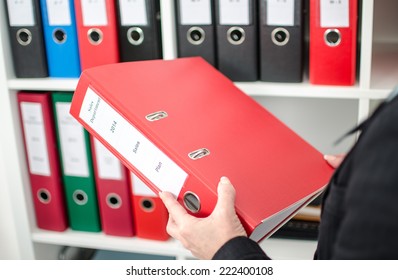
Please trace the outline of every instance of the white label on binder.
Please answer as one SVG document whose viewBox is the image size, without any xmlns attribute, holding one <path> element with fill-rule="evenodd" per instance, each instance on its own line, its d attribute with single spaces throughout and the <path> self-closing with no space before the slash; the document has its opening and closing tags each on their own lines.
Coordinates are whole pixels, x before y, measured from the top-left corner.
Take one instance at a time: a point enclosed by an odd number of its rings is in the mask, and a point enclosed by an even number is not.
<svg viewBox="0 0 398 280">
<path fill-rule="evenodd" d="M 10 26 L 33 26 L 35 25 L 35 21 L 33 7 L 33 1 L 31 0 L 21 0 L 17 1 L 13 0 L 7 0 L 7 4 L 9 17 L 9 22 Z"/>
<path fill-rule="evenodd" d="M 131 173 L 132 185 L 132 193 L 135 195 L 141 196 L 154 197 L 156 196 L 154 192 L 141 180 L 133 173 Z"/>
<path fill-rule="evenodd" d="M 249 11 L 250 5 L 249 0 L 219 0 L 219 19 L 221 25 L 248 25 L 251 23 L 250 18 L 250 9 Z"/>
<path fill-rule="evenodd" d="M 71 25 L 71 17 L 70 12 L 69 1 L 65 0 L 46 0 L 47 9 L 49 24 L 51 26 L 67 26 Z"/>
<path fill-rule="evenodd" d="M 81 3 L 82 12 L 83 20 L 83 25 L 86 26 L 106 26 L 108 23 L 107 19 L 106 0 L 82 0 Z"/>
<path fill-rule="evenodd" d="M 118 180 L 122 180 L 122 166 L 120 161 L 97 139 L 94 139 L 94 145 L 98 170 L 98 177 L 102 179 Z"/>
<path fill-rule="evenodd" d="M 321 0 L 320 7 L 320 23 L 321 27 L 325 28 L 330 27 L 349 27 L 349 0 Z"/>
<path fill-rule="evenodd" d="M 168 191 L 178 196 L 184 184 L 188 174 L 166 155 L 138 130 L 119 114 L 89 87 L 86 92 L 79 115 L 79 117 L 95 131 L 111 146 L 128 162 L 133 166 L 158 188 L 162 191 Z"/>
<path fill-rule="evenodd" d="M 294 12 L 295 14 L 294 0 L 267 0 L 267 25 L 274 26 L 294 26 Z"/>
<path fill-rule="evenodd" d="M 212 25 L 211 8 L 211 4 L 210 0 L 188 0 L 186 1 L 180 1 L 179 7 L 180 15 L 180 20 L 182 25 Z"/>
<path fill-rule="evenodd" d="M 135 1 L 127 0 L 121 0 L 119 1 L 120 5 L 121 25 L 124 26 L 147 26 L 148 24 L 147 14 L 146 1 L 144 0 L 133 0 Z"/>
<path fill-rule="evenodd" d="M 57 102 L 56 107 L 57 119 L 59 131 L 63 167 L 65 175 L 83 177 L 88 177 L 89 175 L 87 154 L 84 133 L 84 129 L 69 113 L 71 102 Z"/>
<path fill-rule="evenodd" d="M 25 141 L 27 150 L 27 154 L 29 165 L 30 173 L 38 175 L 49 176 L 51 175 L 46 139 L 45 135 L 45 131 L 42 108 L 41 104 L 37 103 L 29 102 L 21 102 L 21 110 L 23 122 L 23 126 L 25 137 Z"/>
</svg>

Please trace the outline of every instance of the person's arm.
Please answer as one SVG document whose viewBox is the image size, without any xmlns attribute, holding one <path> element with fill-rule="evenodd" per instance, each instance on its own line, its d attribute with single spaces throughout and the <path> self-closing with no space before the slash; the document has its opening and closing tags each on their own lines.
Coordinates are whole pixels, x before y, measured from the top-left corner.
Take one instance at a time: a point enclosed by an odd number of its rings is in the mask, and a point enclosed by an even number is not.
<svg viewBox="0 0 398 280">
<path fill-rule="evenodd" d="M 222 177 L 218 185 L 218 198 L 217 203 L 212 213 L 207 218 L 196 218 L 191 215 L 180 205 L 172 194 L 167 192 L 162 192 L 159 194 L 169 212 L 169 218 L 167 230 L 170 235 L 181 242 L 184 247 L 191 251 L 194 256 L 201 259 L 251 259 L 268 258 L 257 243 L 249 239 L 235 211 L 234 205 L 235 201 L 235 190 L 227 177 Z"/>
</svg>

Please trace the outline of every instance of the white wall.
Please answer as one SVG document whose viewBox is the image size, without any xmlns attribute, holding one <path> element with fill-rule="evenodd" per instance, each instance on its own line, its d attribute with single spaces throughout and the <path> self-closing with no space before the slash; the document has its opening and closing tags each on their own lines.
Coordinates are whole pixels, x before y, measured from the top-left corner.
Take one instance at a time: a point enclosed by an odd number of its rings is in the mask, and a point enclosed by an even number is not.
<svg viewBox="0 0 398 280">
<path fill-rule="evenodd" d="M 4 165 L 6 164 L 6 160 L 3 155 L 2 147 L 0 145 L 0 249 L 0 260 L 13 259 L 20 259 L 19 249 L 17 241 L 17 236 L 12 212 L 11 207 L 7 185 Z"/>
</svg>

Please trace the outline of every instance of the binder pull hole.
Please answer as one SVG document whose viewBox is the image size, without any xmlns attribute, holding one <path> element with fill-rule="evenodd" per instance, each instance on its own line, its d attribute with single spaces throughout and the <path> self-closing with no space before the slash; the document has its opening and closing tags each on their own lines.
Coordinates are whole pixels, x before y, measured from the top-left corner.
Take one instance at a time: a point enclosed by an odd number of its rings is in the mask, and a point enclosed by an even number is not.
<svg viewBox="0 0 398 280">
<path fill-rule="evenodd" d="M 187 38 L 188 42 L 194 45 L 199 45 L 203 43 L 205 39 L 205 33 L 203 29 L 199 27 L 192 27 L 188 30 L 187 34 Z"/>
<path fill-rule="evenodd" d="M 26 46 L 30 44 L 32 40 L 32 36 L 31 32 L 27 29 L 26 28 L 22 28 L 17 31 L 16 36 L 18 43 L 23 46 Z"/>
<path fill-rule="evenodd" d="M 157 111 L 159 112 L 155 112 L 147 115 L 145 118 L 149 121 L 154 122 L 152 121 L 157 121 L 161 119 L 166 118 L 168 116 L 167 112 L 163 111 Z"/>
<path fill-rule="evenodd" d="M 121 207 L 122 201 L 119 195 L 118 195 L 114 193 L 109 193 L 106 198 L 107 205 L 111 208 L 113 209 L 117 209 Z"/>
<path fill-rule="evenodd" d="M 60 29 L 56 29 L 53 34 L 54 41 L 60 44 L 65 42 L 66 40 L 66 34 L 64 30 Z"/>
<path fill-rule="evenodd" d="M 141 200 L 141 206 L 144 211 L 148 212 L 152 212 L 154 209 L 154 202 L 151 200 L 153 199 L 145 198 Z"/>
<path fill-rule="evenodd" d="M 50 192 L 46 189 L 42 188 L 37 191 L 37 196 L 40 202 L 45 203 L 43 204 L 48 204 L 51 200 L 51 196 Z"/>
<path fill-rule="evenodd" d="M 271 34 L 271 38 L 274 44 L 279 46 L 283 46 L 287 44 L 290 38 L 290 33 L 284 28 L 277 28 L 273 30 Z"/>
<path fill-rule="evenodd" d="M 132 27 L 128 29 L 127 34 L 127 38 L 131 45 L 140 45 L 143 43 L 144 39 L 144 33 L 142 29 L 138 27 Z"/>
<path fill-rule="evenodd" d="M 88 30 L 88 34 L 87 32 L 89 42 L 94 45 L 97 45 L 101 43 L 103 39 L 103 35 L 102 31 L 96 28 L 92 28 Z"/>
<path fill-rule="evenodd" d="M 339 31 L 340 30 L 334 29 L 329 29 L 325 31 L 324 38 L 325 41 L 328 46 L 334 47 L 339 45 L 341 41 L 341 35 Z"/>
<path fill-rule="evenodd" d="M 187 209 L 193 213 L 195 213 L 199 212 L 201 204 L 200 203 L 199 197 L 194 193 L 192 192 L 186 192 L 184 195 L 183 200 L 184 204 Z"/>
<path fill-rule="evenodd" d="M 81 205 L 81 206 L 86 204 L 88 200 L 88 196 L 87 195 L 84 191 L 80 190 L 76 190 L 73 194 L 73 200 L 77 205 Z"/>
<path fill-rule="evenodd" d="M 196 160 L 204 157 L 209 155 L 210 153 L 210 151 L 209 150 L 205 148 L 200 148 L 202 149 L 199 149 L 189 153 L 188 155 L 192 160 Z"/>
<path fill-rule="evenodd" d="M 235 45 L 239 45 L 243 43 L 245 39 L 245 31 L 240 27 L 231 27 L 227 32 L 227 39 L 231 44 Z"/>
</svg>

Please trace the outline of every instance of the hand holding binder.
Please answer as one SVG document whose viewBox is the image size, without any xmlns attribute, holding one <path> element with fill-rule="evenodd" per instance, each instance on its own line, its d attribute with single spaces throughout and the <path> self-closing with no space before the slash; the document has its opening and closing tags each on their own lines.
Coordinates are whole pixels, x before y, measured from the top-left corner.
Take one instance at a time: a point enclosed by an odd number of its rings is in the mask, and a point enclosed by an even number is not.
<svg viewBox="0 0 398 280">
<path fill-rule="evenodd" d="M 236 206 L 237 212 L 252 239 L 257 241 L 271 234 L 322 190 L 333 170 L 326 163 L 320 153 L 238 88 L 229 80 L 203 59 L 198 57 L 172 60 L 158 60 L 117 64 L 98 67 L 83 72 L 74 95 L 71 108 L 71 114 L 126 165 L 134 173 L 156 193 L 166 191 L 173 193 L 187 210 L 201 218 L 211 213 L 217 200 L 216 187 L 221 176 L 228 176 L 234 184 L 237 193 Z"/>
</svg>

